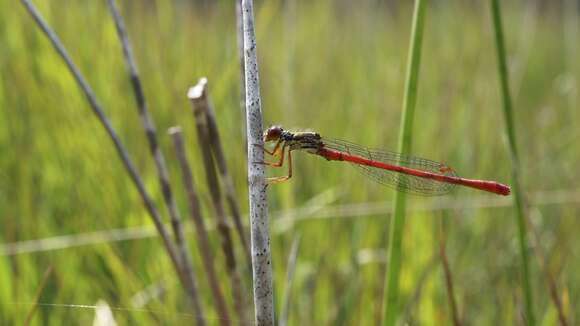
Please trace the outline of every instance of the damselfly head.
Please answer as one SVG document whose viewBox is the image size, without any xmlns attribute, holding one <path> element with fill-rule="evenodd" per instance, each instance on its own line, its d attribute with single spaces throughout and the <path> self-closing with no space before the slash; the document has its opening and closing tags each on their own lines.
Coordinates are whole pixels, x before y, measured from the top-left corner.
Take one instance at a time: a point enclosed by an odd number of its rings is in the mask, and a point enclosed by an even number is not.
<svg viewBox="0 0 580 326">
<path fill-rule="evenodd" d="M 284 130 L 281 126 L 277 126 L 276 125 L 269 127 L 264 133 L 263 138 L 264 142 L 273 141 L 279 140 Z"/>
</svg>

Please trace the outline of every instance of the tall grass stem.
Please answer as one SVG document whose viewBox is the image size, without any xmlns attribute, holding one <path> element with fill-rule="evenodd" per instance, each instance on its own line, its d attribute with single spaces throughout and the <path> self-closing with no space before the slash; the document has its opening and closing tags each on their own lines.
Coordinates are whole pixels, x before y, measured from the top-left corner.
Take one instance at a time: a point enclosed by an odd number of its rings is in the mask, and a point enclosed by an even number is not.
<svg viewBox="0 0 580 326">
<path fill-rule="evenodd" d="M 498 71 L 506 133 L 508 138 L 509 150 L 512 162 L 512 181 L 513 197 L 516 214 L 516 219 L 518 230 L 519 247 L 521 259 L 521 269 L 522 285 L 524 298 L 525 316 L 527 324 L 531 326 L 535 325 L 535 320 L 533 310 L 533 297 L 529 277 L 529 261 L 528 246 L 524 202 L 519 173 L 519 158 L 517 149 L 516 134 L 513 119 L 513 111 L 511 98 L 509 88 L 505 46 L 502 26 L 500 5 L 498 0 L 491 0 L 491 10 L 497 54 Z"/>
<path fill-rule="evenodd" d="M 403 154 L 410 152 L 411 146 L 414 113 L 417 96 L 421 51 L 423 29 L 424 23 L 425 7 L 424 0 L 416 0 L 415 5 L 412 24 L 411 37 L 409 48 L 402 116 L 399 137 L 398 151 Z M 383 324 L 388 326 L 392 326 L 396 323 L 399 312 L 399 276 L 401 265 L 402 237 L 405 217 L 406 199 L 405 194 L 401 192 L 396 192 L 395 194 L 393 214 L 390 225 L 390 233 L 388 249 L 386 292 L 384 297 Z"/>
</svg>

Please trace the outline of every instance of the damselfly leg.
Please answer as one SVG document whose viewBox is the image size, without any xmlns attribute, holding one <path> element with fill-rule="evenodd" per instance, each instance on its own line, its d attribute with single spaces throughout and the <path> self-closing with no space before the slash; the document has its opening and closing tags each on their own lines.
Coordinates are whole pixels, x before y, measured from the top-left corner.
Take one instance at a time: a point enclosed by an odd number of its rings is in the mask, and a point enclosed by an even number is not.
<svg viewBox="0 0 580 326">
<path fill-rule="evenodd" d="M 260 162 L 256 162 L 259 163 L 278 168 L 283 166 L 286 153 L 287 144 L 285 143 L 280 147 L 283 141 L 278 141 L 272 151 L 270 151 L 263 146 L 257 144 L 257 146 L 263 148 L 264 152 L 274 157 L 279 157 L 278 162 L 270 162 L 266 161 Z M 287 153 L 288 157 L 288 173 L 286 176 L 270 177 L 265 180 L 269 184 L 276 183 L 280 183 L 286 181 L 292 177 L 292 158 L 291 149 L 289 148 Z"/>
<path fill-rule="evenodd" d="M 254 145 L 264 150 L 264 152 L 275 157 L 280 155 L 280 146 L 282 145 L 283 139 L 282 141 L 281 139 L 277 141 L 274 147 L 271 151 L 266 148 L 265 146 L 256 144 Z"/>
<path fill-rule="evenodd" d="M 288 173 L 286 176 L 270 177 L 266 179 L 267 184 L 280 183 L 286 181 L 292 177 L 292 150 L 289 148 L 287 152 L 288 160 Z M 280 164 L 274 163 L 269 165 L 275 167 L 280 167 L 283 165 L 285 149 L 286 147 L 284 144 L 282 147 L 282 152 L 280 161 L 278 163 Z"/>
</svg>

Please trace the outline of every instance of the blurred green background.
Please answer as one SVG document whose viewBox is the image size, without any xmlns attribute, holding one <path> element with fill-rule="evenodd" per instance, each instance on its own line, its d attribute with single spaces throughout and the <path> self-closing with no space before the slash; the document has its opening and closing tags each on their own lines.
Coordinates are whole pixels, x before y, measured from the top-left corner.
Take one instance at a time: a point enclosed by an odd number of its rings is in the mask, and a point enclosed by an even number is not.
<svg viewBox="0 0 580 326">
<path fill-rule="evenodd" d="M 36 301 L 41 303 L 33 319 L 34 324 L 92 323 L 95 310 L 71 305 L 93 305 L 101 299 L 111 306 L 118 324 L 174 324 L 192 321 L 183 292 L 161 244 L 153 235 L 151 222 L 114 149 L 61 60 L 22 7 L 13 1 L 1 0 L 0 13 L 0 324 L 22 324 Z M 412 2 L 346 1 L 257 1 L 255 9 L 264 124 L 278 123 L 290 128 L 311 128 L 325 135 L 385 149 L 396 149 L 412 11 Z M 580 117 L 578 106 L 580 67 L 580 27 L 578 3 L 572 0 L 560 2 L 508 1 L 502 7 L 523 182 L 531 213 L 570 322 L 579 321 L 580 279 L 579 207 Z M 269 188 L 276 309 L 279 314 L 284 297 L 288 255 L 294 238 L 300 237 L 288 322 L 294 325 L 374 324 L 380 317 L 392 190 L 361 178 L 355 169 L 299 153 L 295 158 L 295 176 L 290 182 Z M 246 164 L 239 94 L 239 77 L 234 4 L 228 1 L 160 1 L 120 2 L 149 105 L 159 132 L 182 215 L 188 216 L 175 156 L 165 131 L 177 123 L 183 127 L 206 220 L 211 225 L 213 218 L 186 90 L 207 75 L 223 142 L 243 212 L 247 212 Z M 472 325 L 520 324 L 523 307 L 515 222 L 510 200 L 459 188 L 451 196 L 432 198 L 409 196 L 400 289 L 405 322 L 426 325 L 451 323 L 444 278 L 437 253 L 443 228 L 459 312 L 462 320 Z M 504 133 L 489 2 L 444 1 L 428 4 L 412 153 L 451 165 L 461 176 L 510 182 L 511 165 Z M 154 168 L 133 99 L 115 30 L 104 1 L 37 1 L 37 5 L 86 76 L 137 165 L 161 212 L 165 214 Z M 541 269 L 533 256 L 531 267 L 536 319 L 545 326 L 558 322 Z M 187 234 L 209 322 L 218 323 L 192 232 Z M 211 233 L 224 292 L 231 297 L 217 233 Z M 39 298 L 35 299 L 44 272 L 54 268 Z M 112 231 L 138 239 L 115 241 L 106 237 Z M 249 294 L 251 272 L 240 268 Z M 94 243 L 82 242 L 92 233 Z"/>
</svg>

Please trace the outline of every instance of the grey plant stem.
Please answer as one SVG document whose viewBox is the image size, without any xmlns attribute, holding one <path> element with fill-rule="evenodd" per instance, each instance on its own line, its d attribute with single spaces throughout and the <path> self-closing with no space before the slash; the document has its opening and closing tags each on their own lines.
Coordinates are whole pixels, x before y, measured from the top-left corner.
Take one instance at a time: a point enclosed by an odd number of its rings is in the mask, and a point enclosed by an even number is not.
<svg viewBox="0 0 580 326">
<path fill-rule="evenodd" d="M 398 151 L 403 154 L 410 152 L 411 146 L 413 123 L 415 107 L 417 96 L 418 82 L 420 63 L 425 6 L 423 0 L 416 0 L 413 17 L 412 27 L 407 66 L 404 101 L 400 127 Z M 399 277 L 401 262 L 402 240 L 405 216 L 406 198 L 404 193 L 400 192 L 396 192 L 394 202 L 393 214 L 390 225 L 390 233 L 388 251 L 388 257 L 386 291 L 384 298 L 384 308 L 383 321 L 384 325 L 391 326 L 395 325 L 399 314 Z"/>
<path fill-rule="evenodd" d="M 191 217 L 195 225 L 199 250 L 204 263 L 203 264 L 214 299 L 217 312 L 219 316 L 219 321 L 222 326 L 231 325 L 226 302 L 220 288 L 219 281 L 214 265 L 214 260 L 211 248 L 209 237 L 201 215 L 201 210 L 198 196 L 194 188 L 193 177 L 187 158 L 181 130 L 179 127 L 173 127 L 169 129 L 177 159 L 179 163 L 181 171 L 183 184 L 186 191 L 187 199 Z"/>
<path fill-rule="evenodd" d="M 248 166 L 248 186 L 252 257 L 255 321 L 257 325 L 274 325 L 275 318 L 274 313 L 272 277 L 272 264 L 270 244 L 268 213 L 264 165 L 260 162 L 264 161 L 262 130 L 262 123 L 261 102 L 259 84 L 259 78 L 254 23 L 253 0 L 242 0 L 242 11 L 245 77 L 245 85 L 247 136 Z"/>
<path fill-rule="evenodd" d="M 72 61 L 66 50 L 56 35 L 50 28 L 30 1 L 26 0 L 21 0 L 21 2 L 27 9 L 37 24 L 42 30 L 48 38 L 55 49 L 63 60 L 87 99 L 91 108 L 105 129 L 111 139 L 118 154 L 137 189 L 143 201 L 145 206 L 153 221 L 155 226 L 161 237 L 173 264 L 182 282 L 186 280 L 179 267 L 179 261 L 177 252 L 163 224 L 160 216 L 139 175 L 124 146 L 101 107 L 95 96 L 93 91 Z"/>
<path fill-rule="evenodd" d="M 533 296 L 529 276 L 529 262 L 528 245 L 525 212 L 523 195 L 519 175 L 519 158 L 513 120 L 513 113 L 511 97 L 509 89 L 506 55 L 501 18 L 499 2 L 496 0 L 491 0 L 491 10 L 497 54 L 498 70 L 504 117 L 506 131 L 512 163 L 512 183 L 513 195 L 518 231 L 518 236 L 521 259 L 521 269 L 522 285 L 524 298 L 525 316 L 527 324 L 531 326 L 535 325 L 535 319 L 533 309 Z"/>
<path fill-rule="evenodd" d="M 224 208 L 222 202 L 222 197 L 214 160 L 212 156 L 212 151 L 209 138 L 209 130 L 206 113 L 207 109 L 201 108 L 208 105 L 204 92 L 204 86 L 199 84 L 189 89 L 188 97 L 191 101 L 197 129 L 198 141 L 202 156 L 204 166 L 206 173 L 206 178 L 213 208 L 216 216 L 218 233 L 220 234 L 222 249 L 224 253 L 226 261 L 226 268 L 230 278 L 232 287 L 234 306 L 238 314 L 240 324 L 244 326 L 247 320 L 244 305 L 244 299 L 243 290 L 240 277 L 237 268 L 237 264 L 230 229 L 227 223 Z"/>
<path fill-rule="evenodd" d="M 174 200 L 169 179 L 169 175 L 163 154 L 158 144 L 155 124 L 148 110 L 147 105 L 135 61 L 132 54 L 132 51 L 122 18 L 117 8 L 115 0 L 108 0 L 108 4 L 117 32 L 122 48 L 137 106 L 149 145 L 149 149 L 154 160 L 163 197 L 168 210 L 177 248 L 178 248 L 180 256 L 180 267 L 184 275 L 187 278 L 186 289 L 191 300 L 193 310 L 197 314 L 203 314 L 199 301 L 196 279 L 193 270 L 189 251 L 183 235 L 180 213 Z"/>
<path fill-rule="evenodd" d="M 201 78 L 196 86 L 199 87 L 200 95 L 200 101 L 199 109 L 203 110 L 207 123 L 208 137 L 218 170 L 220 174 L 220 178 L 225 192 L 225 196 L 233 218 L 234 223 L 244 251 L 247 262 L 249 268 L 251 268 L 251 256 L 249 251 L 249 247 L 241 220 L 241 216 L 232 179 L 228 171 L 225 156 L 218 129 L 214 110 L 208 93 L 207 78 Z"/>
</svg>

